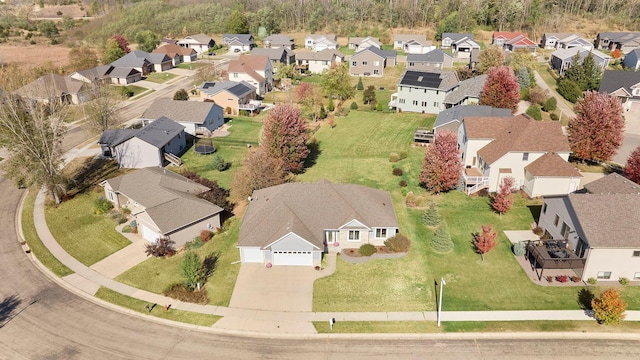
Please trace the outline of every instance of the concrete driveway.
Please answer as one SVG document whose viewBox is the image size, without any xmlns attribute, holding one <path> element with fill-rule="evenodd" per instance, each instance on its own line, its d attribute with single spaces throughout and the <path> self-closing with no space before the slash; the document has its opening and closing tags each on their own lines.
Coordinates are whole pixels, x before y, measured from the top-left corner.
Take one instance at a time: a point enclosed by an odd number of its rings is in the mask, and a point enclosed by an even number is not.
<svg viewBox="0 0 640 360">
<path fill-rule="evenodd" d="M 276 266 L 268 268 L 261 264 L 242 264 L 231 299 L 229 308 L 238 308 L 277 311 L 312 311 L 313 283 L 318 276 L 318 271 L 311 267 L 299 266 Z"/>
</svg>

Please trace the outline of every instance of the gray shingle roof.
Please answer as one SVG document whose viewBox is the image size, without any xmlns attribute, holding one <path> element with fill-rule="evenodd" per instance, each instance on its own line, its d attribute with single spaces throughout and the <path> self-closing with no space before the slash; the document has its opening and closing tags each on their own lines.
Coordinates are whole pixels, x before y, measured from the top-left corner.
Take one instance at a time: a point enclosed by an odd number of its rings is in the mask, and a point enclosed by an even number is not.
<svg viewBox="0 0 640 360">
<path fill-rule="evenodd" d="M 99 80 L 108 77 L 108 76 L 114 68 L 108 64 L 106 65 L 101 65 L 93 68 L 77 71 L 77 73 L 90 80 L 93 81 Z"/>
<path fill-rule="evenodd" d="M 226 90 L 238 97 L 242 97 L 251 92 L 257 89 L 251 85 L 245 82 L 223 81 L 225 82 L 205 82 L 201 85 L 199 89 L 203 92 L 210 95 L 215 95 L 221 91 Z"/>
<path fill-rule="evenodd" d="M 125 78 L 129 76 L 137 74 L 142 74 L 137 70 L 131 67 L 115 67 L 108 75 L 112 78 Z"/>
<path fill-rule="evenodd" d="M 211 113 L 216 112 L 222 114 L 223 110 L 219 105 L 210 102 L 188 101 L 180 101 L 164 98 L 160 98 L 155 100 L 149 108 L 142 114 L 141 118 L 146 119 L 156 119 L 165 116 L 177 122 L 192 123 L 199 124 L 204 123 L 207 118 Z"/>
<path fill-rule="evenodd" d="M 454 121 L 461 122 L 465 117 L 470 116 L 495 117 L 512 117 L 511 109 L 492 108 L 494 107 L 483 105 L 458 105 L 444 110 L 439 113 L 434 124 L 434 128 L 443 126 Z"/>
<path fill-rule="evenodd" d="M 338 51 L 333 49 L 325 49 L 317 52 L 309 51 L 300 51 L 296 53 L 296 60 L 320 61 L 332 61 L 335 55 L 336 56 L 344 59 L 344 55 Z"/>
<path fill-rule="evenodd" d="M 131 129 L 105 130 L 97 143 L 112 147 L 116 146 L 134 137 L 138 138 L 158 148 L 161 148 L 183 131 L 185 127 L 166 117 L 161 117 L 140 129 Z"/>
<path fill-rule="evenodd" d="M 247 209 L 240 228 L 238 246 L 256 246 L 265 247 L 289 232 L 294 232 L 322 250 L 324 229 L 336 229 L 355 219 L 369 227 L 399 227 L 389 192 L 352 184 L 334 184 L 324 180 L 316 183 L 289 183 L 255 191 Z"/>
<path fill-rule="evenodd" d="M 445 96 L 444 103 L 447 104 L 457 104 L 466 98 L 470 97 L 475 98 L 479 98 L 487 78 L 486 74 L 472 78 L 461 81 L 458 86 L 450 93 Z"/>
<path fill-rule="evenodd" d="M 598 91 L 601 93 L 612 93 L 619 89 L 624 88 L 629 94 L 633 94 L 631 87 L 640 84 L 640 72 L 625 71 L 613 70 L 605 70 L 601 81 L 600 86 Z"/>
<path fill-rule="evenodd" d="M 640 185 L 616 173 L 611 173 L 611 174 L 586 184 L 583 186 L 588 192 L 594 194 L 640 194 Z"/>
<path fill-rule="evenodd" d="M 112 147 L 116 146 L 132 138 L 138 133 L 139 129 L 106 129 L 102 134 L 97 143 Z"/>
<path fill-rule="evenodd" d="M 436 63 L 443 63 L 446 56 L 447 57 L 451 58 L 451 56 L 440 49 L 435 49 L 424 54 L 407 54 L 407 62 L 415 62 Z"/>
<path fill-rule="evenodd" d="M 271 60 L 276 60 L 280 61 L 287 57 L 289 52 L 286 48 L 283 47 L 279 48 L 252 48 L 250 55 L 262 55 L 267 56 Z"/>
<path fill-rule="evenodd" d="M 282 34 L 273 34 L 263 39 L 264 41 L 268 41 L 272 43 L 272 44 L 283 45 L 290 45 L 294 43 L 294 39 L 290 37 Z"/>
<path fill-rule="evenodd" d="M 224 210 L 214 204 L 196 197 L 195 195 L 207 191 L 207 188 L 170 171 L 160 168 L 144 168 L 131 173 L 110 179 L 106 181 L 115 191 L 124 195 L 142 205 L 149 216 L 152 220 L 165 235 L 174 231 L 221 212 Z"/>
<path fill-rule="evenodd" d="M 442 38 L 450 38 L 454 42 L 467 38 L 471 40 L 473 40 L 473 34 L 469 33 L 442 33 Z"/>
<path fill-rule="evenodd" d="M 224 34 L 223 36 L 223 40 L 226 41 L 230 41 L 234 39 L 245 45 L 249 45 L 254 43 L 252 34 Z"/>
</svg>

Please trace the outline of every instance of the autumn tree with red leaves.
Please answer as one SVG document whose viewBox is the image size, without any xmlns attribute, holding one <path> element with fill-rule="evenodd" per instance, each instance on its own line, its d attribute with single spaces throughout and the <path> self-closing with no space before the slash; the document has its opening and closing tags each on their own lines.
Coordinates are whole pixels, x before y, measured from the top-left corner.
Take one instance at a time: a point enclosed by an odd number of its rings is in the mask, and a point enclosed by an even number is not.
<svg viewBox="0 0 640 360">
<path fill-rule="evenodd" d="M 313 122 L 317 120 L 316 106 L 321 102 L 321 93 L 313 84 L 304 82 L 296 87 L 295 94 L 295 99 L 298 103 L 303 105 L 308 108 L 311 112 L 313 118 Z"/>
<path fill-rule="evenodd" d="M 130 53 L 129 42 L 122 35 L 118 34 L 114 34 L 110 39 L 115 40 L 118 44 L 121 50 L 125 52 L 125 54 Z"/>
<path fill-rule="evenodd" d="M 517 78 L 511 68 L 507 66 L 498 66 L 489 69 L 487 78 L 480 96 L 480 105 L 486 105 L 498 108 L 502 108 L 511 109 L 513 114 L 517 111 L 520 98 L 520 89 Z"/>
<path fill-rule="evenodd" d="M 200 198 L 208 201 L 218 206 L 231 213 L 233 209 L 233 205 L 228 201 L 229 191 L 219 186 L 217 181 L 209 179 L 189 170 L 184 169 L 179 173 L 184 177 L 208 188 L 210 190 L 195 195 Z"/>
<path fill-rule="evenodd" d="M 513 203 L 513 197 L 512 190 L 515 184 L 515 180 L 512 176 L 503 178 L 495 195 L 491 199 L 491 207 L 495 210 L 500 214 L 507 213 L 505 212 L 509 211 Z"/>
<path fill-rule="evenodd" d="M 253 193 L 253 191 L 281 184 L 287 182 L 287 174 L 284 168 L 282 159 L 274 157 L 269 154 L 261 147 L 249 149 L 244 158 L 241 166 L 234 175 L 231 185 L 231 198 L 237 201 L 245 199 Z"/>
<path fill-rule="evenodd" d="M 627 160 L 624 171 L 624 176 L 630 180 L 636 183 L 640 183 L 640 146 L 638 146 L 632 153 Z"/>
<path fill-rule="evenodd" d="M 423 162 L 423 168 L 420 177 L 420 182 L 426 189 L 435 193 L 445 192 L 454 188 L 459 184 L 462 169 L 462 165 L 460 161 L 460 154 L 457 144 L 457 135 L 450 131 L 445 130 L 438 132 L 433 143 L 427 149 L 425 153 L 425 158 Z"/>
<path fill-rule="evenodd" d="M 613 324 L 617 324 L 623 321 L 625 317 L 625 313 L 627 306 L 626 302 L 621 298 L 619 290 L 615 289 L 608 289 L 593 298 L 591 305 L 594 312 L 594 316 L 598 322 L 606 325 Z"/>
<path fill-rule="evenodd" d="M 481 256 L 482 262 L 484 262 L 484 255 L 493 249 L 497 245 L 496 240 L 497 234 L 492 228 L 491 224 L 483 224 L 481 233 L 473 233 L 474 245 L 477 251 Z"/>
<path fill-rule="evenodd" d="M 575 157 L 585 160 L 590 160 L 598 162 L 611 160 L 622 144 L 624 127 L 623 109 L 619 99 L 604 93 L 600 93 L 593 91 L 587 91 L 578 101 L 575 106 L 577 116 L 568 123 L 568 140 Z"/>
<path fill-rule="evenodd" d="M 296 173 L 302 172 L 304 165 L 304 161 L 308 156 L 310 151 L 307 144 L 308 137 L 306 123 L 301 117 L 300 109 L 293 105 L 287 104 L 283 105 L 278 105 L 270 110 L 263 124 L 261 143 L 267 153 L 272 157 L 282 159 L 285 171 Z"/>
<path fill-rule="evenodd" d="M 621 50 L 618 49 L 614 49 L 610 54 L 612 58 L 617 59 L 621 58 L 623 54 Z"/>
</svg>

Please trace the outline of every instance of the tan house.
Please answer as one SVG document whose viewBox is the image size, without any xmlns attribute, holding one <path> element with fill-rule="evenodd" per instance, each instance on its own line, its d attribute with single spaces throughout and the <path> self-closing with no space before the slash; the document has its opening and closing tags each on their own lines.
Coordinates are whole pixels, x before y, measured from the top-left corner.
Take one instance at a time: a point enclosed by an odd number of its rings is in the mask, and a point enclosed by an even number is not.
<svg viewBox="0 0 640 360">
<path fill-rule="evenodd" d="M 228 67 L 228 72 L 226 80 L 238 82 L 247 82 L 256 88 L 256 94 L 259 96 L 263 96 L 273 88 L 273 66 L 271 61 L 268 56 L 262 55 L 246 55 L 242 54 L 237 60 L 230 61 Z"/>
<path fill-rule="evenodd" d="M 570 194 L 565 196 L 545 197 L 538 225 L 545 230 L 545 234 L 562 250 L 559 255 L 557 253 L 539 252 L 537 262 L 553 269 L 555 264 L 566 265 L 571 262 L 576 263 L 571 268 L 584 279 L 595 278 L 598 282 L 605 281 L 617 282 L 620 278 L 626 278 L 632 281 L 640 281 L 640 233 L 637 228 L 640 223 L 640 185 L 614 173 L 584 186 L 588 193 Z M 551 262 L 546 257 L 551 254 Z"/>
<path fill-rule="evenodd" d="M 238 115 L 240 110 L 255 111 L 261 107 L 261 102 L 256 100 L 256 89 L 251 85 L 245 82 L 224 81 L 226 82 L 204 82 L 199 88 L 201 98 L 205 101 L 213 101 L 223 109 L 226 114 L 233 115 Z"/>
<path fill-rule="evenodd" d="M 372 37 L 352 37 L 348 39 L 348 45 L 349 49 L 352 49 L 358 52 L 370 47 L 374 47 L 380 49 L 382 45 L 378 38 Z"/>
<path fill-rule="evenodd" d="M 215 42 L 210 36 L 200 33 L 202 34 L 190 35 L 176 42 L 177 45 L 184 48 L 191 49 L 195 50 L 197 54 L 202 54 L 207 53 L 209 49 L 215 46 Z"/>
<path fill-rule="evenodd" d="M 153 50 L 152 53 L 160 54 L 164 54 L 168 56 L 172 61 L 174 67 L 182 63 L 190 63 L 196 61 L 198 54 L 195 49 L 186 47 L 182 47 L 178 45 L 174 44 L 167 44 L 159 47 Z"/>
<path fill-rule="evenodd" d="M 206 192 L 208 188 L 170 171 L 160 168 L 144 168 L 134 172 L 106 180 L 100 184 L 104 187 L 105 197 L 114 204 L 115 208 L 127 208 L 131 210 L 131 215 L 136 221 L 139 235 L 151 243 L 160 238 L 168 238 L 175 242 L 175 248 L 183 246 L 187 242 L 193 240 L 203 230 L 214 230 L 220 227 L 220 213 L 224 210 L 216 205 L 197 197 L 198 194 Z"/>
<path fill-rule="evenodd" d="M 350 65 L 349 70 L 350 75 L 355 76 L 383 76 L 385 67 L 390 66 L 396 66 L 397 54 L 394 50 L 389 51 L 381 50 L 374 47 L 370 47 L 358 52 L 352 56 L 349 60 Z"/>
<path fill-rule="evenodd" d="M 275 34 L 268 36 L 263 39 L 263 48 L 286 48 L 290 50 L 294 50 L 295 48 L 294 39 L 286 35 L 280 34 Z"/>
<path fill-rule="evenodd" d="M 79 104 L 84 101 L 84 97 L 82 91 L 85 84 L 84 82 L 70 77 L 66 77 L 55 74 L 49 74 L 39 78 L 15 91 L 17 94 L 24 97 L 44 102 L 59 102 L 71 104 Z"/>
<path fill-rule="evenodd" d="M 325 70 L 329 69 L 334 64 L 339 64 L 343 62 L 345 57 L 343 54 L 336 50 L 330 49 L 326 49 L 318 52 L 308 51 L 300 51 L 296 53 L 295 61 L 297 70 L 303 72 L 308 71 L 309 73 L 320 74 Z"/>
<path fill-rule="evenodd" d="M 323 252 L 338 251 L 343 248 L 358 248 L 364 244 L 382 245 L 386 239 L 394 236 L 398 231 L 398 223 L 390 193 L 354 184 L 336 184 L 322 180 L 315 183 L 288 183 L 254 191 L 241 224 L 238 245 L 241 263 L 262 263 L 275 265 L 315 266 L 320 265 Z"/>
</svg>

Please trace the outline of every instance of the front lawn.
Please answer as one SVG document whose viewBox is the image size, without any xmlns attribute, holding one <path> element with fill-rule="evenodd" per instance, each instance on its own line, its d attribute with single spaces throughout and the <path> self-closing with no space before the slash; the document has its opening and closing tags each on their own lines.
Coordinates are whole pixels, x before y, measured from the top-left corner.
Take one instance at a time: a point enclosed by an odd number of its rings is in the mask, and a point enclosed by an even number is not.
<svg viewBox="0 0 640 360">
<path fill-rule="evenodd" d="M 225 137 L 219 137 L 213 138 L 214 144 L 217 150 L 214 154 L 202 155 L 195 153 L 194 148 L 189 149 L 181 158 L 185 166 L 188 170 L 193 171 L 204 177 L 217 181 L 220 186 L 229 189 L 233 174 L 241 165 L 242 160 L 247 150 L 247 143 L 255 147 L 258 143 L 258 137 L 262 125 L 261 116 L 255 118 L 247 117 L 236 117 L 232 120 L 228 122 L 230 135 Z M 231 167 L 223 172 L 214 169 L 212 164 L 213 160 L 216 155 L 220 156 L 226 161 L 231 163 Z"/>
<path fill-rule="evenodd" d="M 192 62 L 188 63 L 182 63 L 175 67 L 177 68 L 191 70 L 195 70 L 200 67 L 204 65 L 203 63 L 197 63 Z"/>
<path fill-rule="evenodd" d="M 235 247 L 238 237 L 240 220 L 234 217 L 229 223 L 226 230 L 222 234 L 217 234 L 208 242 L 194 251 L 199 255 L 201 260 L 209 254 L 218 254 L 219 256 L 215 270 L 207 282 L 206 287 L 210 305 L 228 306 L 240 268 L 239 259 L 239 252 Z M 180 268 L 184 253 L 168 258 L 151 258 L 135 266 L 119 276 L 115 280 L 131 286 L 159 294 L 171 285 L 183 281 L 180 274 Z"/>
<path fill-rule="evenodd" d="M 161 84 L 167 82 L 172 79 L 176 77 L 177 77 L 177 75 L 169 73 L 164 72 L 160 73 L 158 72 L 154 72 L 147 75 L 145 80 L 155 83 Z"/>
<path fill-rule="evenodd" d="M 66 252 L 86 266 L 90 266 L 130 244 L 130 241 L 115 230 L 116 223 L 107 216 L 95 214 L 94 202 L 103 192 L 90 191 L 77 195 L 72 199 L 62 203 L 56 207 L 48 206 L 45 210 L 46 219 L 50 230 L 56 240 Z"/>
</svg>

